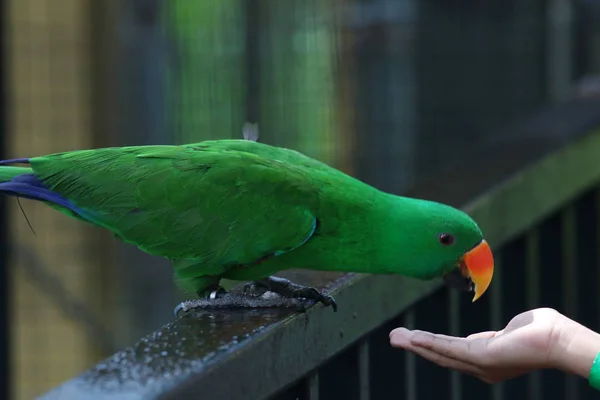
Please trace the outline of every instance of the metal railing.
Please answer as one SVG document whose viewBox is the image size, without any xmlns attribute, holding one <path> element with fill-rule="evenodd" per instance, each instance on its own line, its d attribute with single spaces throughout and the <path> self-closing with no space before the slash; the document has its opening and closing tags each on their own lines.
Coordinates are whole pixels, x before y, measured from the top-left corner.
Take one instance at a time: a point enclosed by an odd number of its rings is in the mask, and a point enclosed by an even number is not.
<svg viewBox="0 0 600 400">
<path fill-rule="evenodd" d="M 304 282 L 328 287 L 338 300 L 339 312 L 317 306 L 303 315 L 281 310 L 238 310 L 192 313 L 172 322 L 45 395 L 45 399 L 266 399 L 453 399 L 580 399 L 597 397 L 584 380 L 551 371 L 543 371 L 492 386 L 433 365 L 408 353 L 390 348 L 388 334 L 395 327 L 404 326 L 459 335 L 502 327 L 516 314 L 532 307 L 547 306 L 556 308 L 596 330 L 600 329 L 600 251 L 600 101 L 588 99 L 560 105 L 510 130 L 518 140 L 495 148 L 492 153 L 468 161 L 462 170 L 458 165 L 449 175 L 433 179 L 410 193 L 463 206 L 480 224 L 497 257 L 496 275 L 488 293 L 474 304 L 468 296 L 442 288 L 440 282 L 420 282 L 401 277 L 307 273 L 300 275 Z"/>
</svg>

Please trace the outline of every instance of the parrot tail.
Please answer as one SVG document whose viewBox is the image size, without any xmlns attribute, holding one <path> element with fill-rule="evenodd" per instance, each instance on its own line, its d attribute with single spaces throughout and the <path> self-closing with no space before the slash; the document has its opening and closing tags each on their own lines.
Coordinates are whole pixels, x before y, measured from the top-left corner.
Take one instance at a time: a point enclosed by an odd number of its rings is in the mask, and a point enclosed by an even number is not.
<svg viewBox="0 0 600 400">
<path fill-rule="evenodd" d="M 84 218 L 85 212 L 70 201 L 59 194 L 47 188 L 40 179 L 38 179 L 31 168 L 7 166 L 7 164 L 20 163 L 28 163 L 30 159 L 15 159 L 13 160 L 0 160 L 0 194 L 40 201 L 47 202 L 63 207 Z"/>
</svg>

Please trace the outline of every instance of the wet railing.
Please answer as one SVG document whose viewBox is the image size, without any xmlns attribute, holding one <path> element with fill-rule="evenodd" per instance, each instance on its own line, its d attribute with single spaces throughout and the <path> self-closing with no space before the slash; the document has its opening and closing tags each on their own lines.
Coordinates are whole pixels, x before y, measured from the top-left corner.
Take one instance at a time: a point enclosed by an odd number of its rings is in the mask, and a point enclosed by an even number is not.
<svg viewBox="0 0 600 400">
<path fill-rule="evenodd" d="M 460 165 L 449 166 L 446 173 L 423 183 L 408 194 L 463 206 L 480 224 L 497 257 L 496 275 L 488 293 L 474 304 L 469 296 L 442 288 L 440 282 L 420 282 L 400 277 L 290 272 L 296 280 L 330 290 L 338 302 L 339 312 L 318 306 L 301 315 L 281 310 L 236 310 L 212 312 L 194 312 L 172 322 L 45 395 L 45 399 L 293 399 L 454 399 L 573 399 L 596 398 L 584 380 L 548 370 L 492 386 L 436 366 L 389 346 L 388 332 L 399 325 L 459 335 L 502 327 L 515 314 L 533 307 L 547 306 L 556 308 L 598 331 L 600 327 L 600 233 L 600 101 L 587 99 L 562 104 L 510 129 L 510 141 L 500 132 L 490 151 L 474 155 Z"/>
</svg>

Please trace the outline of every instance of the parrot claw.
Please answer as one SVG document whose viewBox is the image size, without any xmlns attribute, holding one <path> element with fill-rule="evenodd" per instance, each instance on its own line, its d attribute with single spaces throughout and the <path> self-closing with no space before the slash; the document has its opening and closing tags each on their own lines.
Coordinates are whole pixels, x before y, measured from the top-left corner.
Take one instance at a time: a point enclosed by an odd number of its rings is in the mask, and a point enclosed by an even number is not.
<svg viewBox="0 0 600 400">
<path fill-rule="evenodd" d="M 304 297 L 305 299 L 313 301 L 315 303 L 319 302 L 326 306 L 331 306 L 334 312 L 337 312 L 337 304 L 335 300 L 332 296 L 328 295 L 322 293 L 316 289 L 311 287 L 303 288 L 297 293 L 298 297 Z"/>
<path fill-rule="evenodd" d="M 319 293 L 319 298 L 315 301 L 317 301 L 321 303 L 325 306 L 331 306 L 334 312 L 337 312 L 337 304 L 335 300 L 332 296 L 326 295 Z"/>
<path fill-rule="evenodd" d="M 187 306 L 186 308 L 185 302 L 181 302 L 183 303 L 179 303 L 174 309 L 174 317 L 177 319 L 181 311 L 187 311 Z"/>
<path fill-rule="evenodd" d="M 309 309 L 315 305 L 316 305 L 317 301 L 312 299 L 306 299 L 294 298 L 296 299 L 292 299 L 294 303 L 295 305 L 296 303 L 296 309 L 298 312 L 305 313 Z"/>
<path fill-rule="evenodd" d="M 263 287 L 267 290 L 278 294 L 283 297 L 296 299 L 303 298 L 312 303 L 309 307 L 319 302 L 326 306 L 331 306 L 334 312 L 337 312 L 337 304 L 335 300 L 332 296 L 324 294 L 315 288 L 294 283 L 288 279 L 272 276 L 263 279 L 252 283 L 255 287 Z"/>
</svg>

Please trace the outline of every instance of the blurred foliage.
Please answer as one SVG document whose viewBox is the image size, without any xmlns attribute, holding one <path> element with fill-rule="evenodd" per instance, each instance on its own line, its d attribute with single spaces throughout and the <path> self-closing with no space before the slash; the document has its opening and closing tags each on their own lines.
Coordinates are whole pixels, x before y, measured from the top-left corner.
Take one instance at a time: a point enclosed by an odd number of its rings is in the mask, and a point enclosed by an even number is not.
<svg viewBox="0 0 600 400">
<path fill-rule="evenodd" d="M 245 28 L 243 0 L 219 0 L 203 1 L 173 0 L 164 3 L 162 10 L 162 18 L 169 45 L 170 55 L 169 69 L 166 75 L 168 104 L 172 125 L 179 141 L 183 143 L 211 139 L 241 137 L 241 128 L 244 121 L 245 81 L 244 77 L 245 43 Z"/>
<path fill-rule="evenodd" d="M 334 113 L 334 72 L 333 61 L 336 55 L 333 43 L 335 28 L 331 20 L 331 2 L 309 1 L 291 1 L 283 2 L 274 0 L 255 2 L 258 26 L 251 26 L 244 13 L 246 2 L 239 0 L 224 0 L 202 1 L 175 0 L 165 3 L 162 12 L 171 57 L 166 77 L 170 120 L 179 142 L 190 142 L 209 139 L 240 138 L 243 122 L 258 122 L 262 141 L 295 148 L 326 161 L 331 161 L 334 148 L 332 139 L 335 128 Z M 255 40 L 259 61 L 253 70 L 247 66 L 249 56 L 246 47 L 247 40 Z M 249 116 L 246 100 L 257 102 Z M 254 38 L 247 38 L 249 28 L 256 34 Z"/>
</svg>

